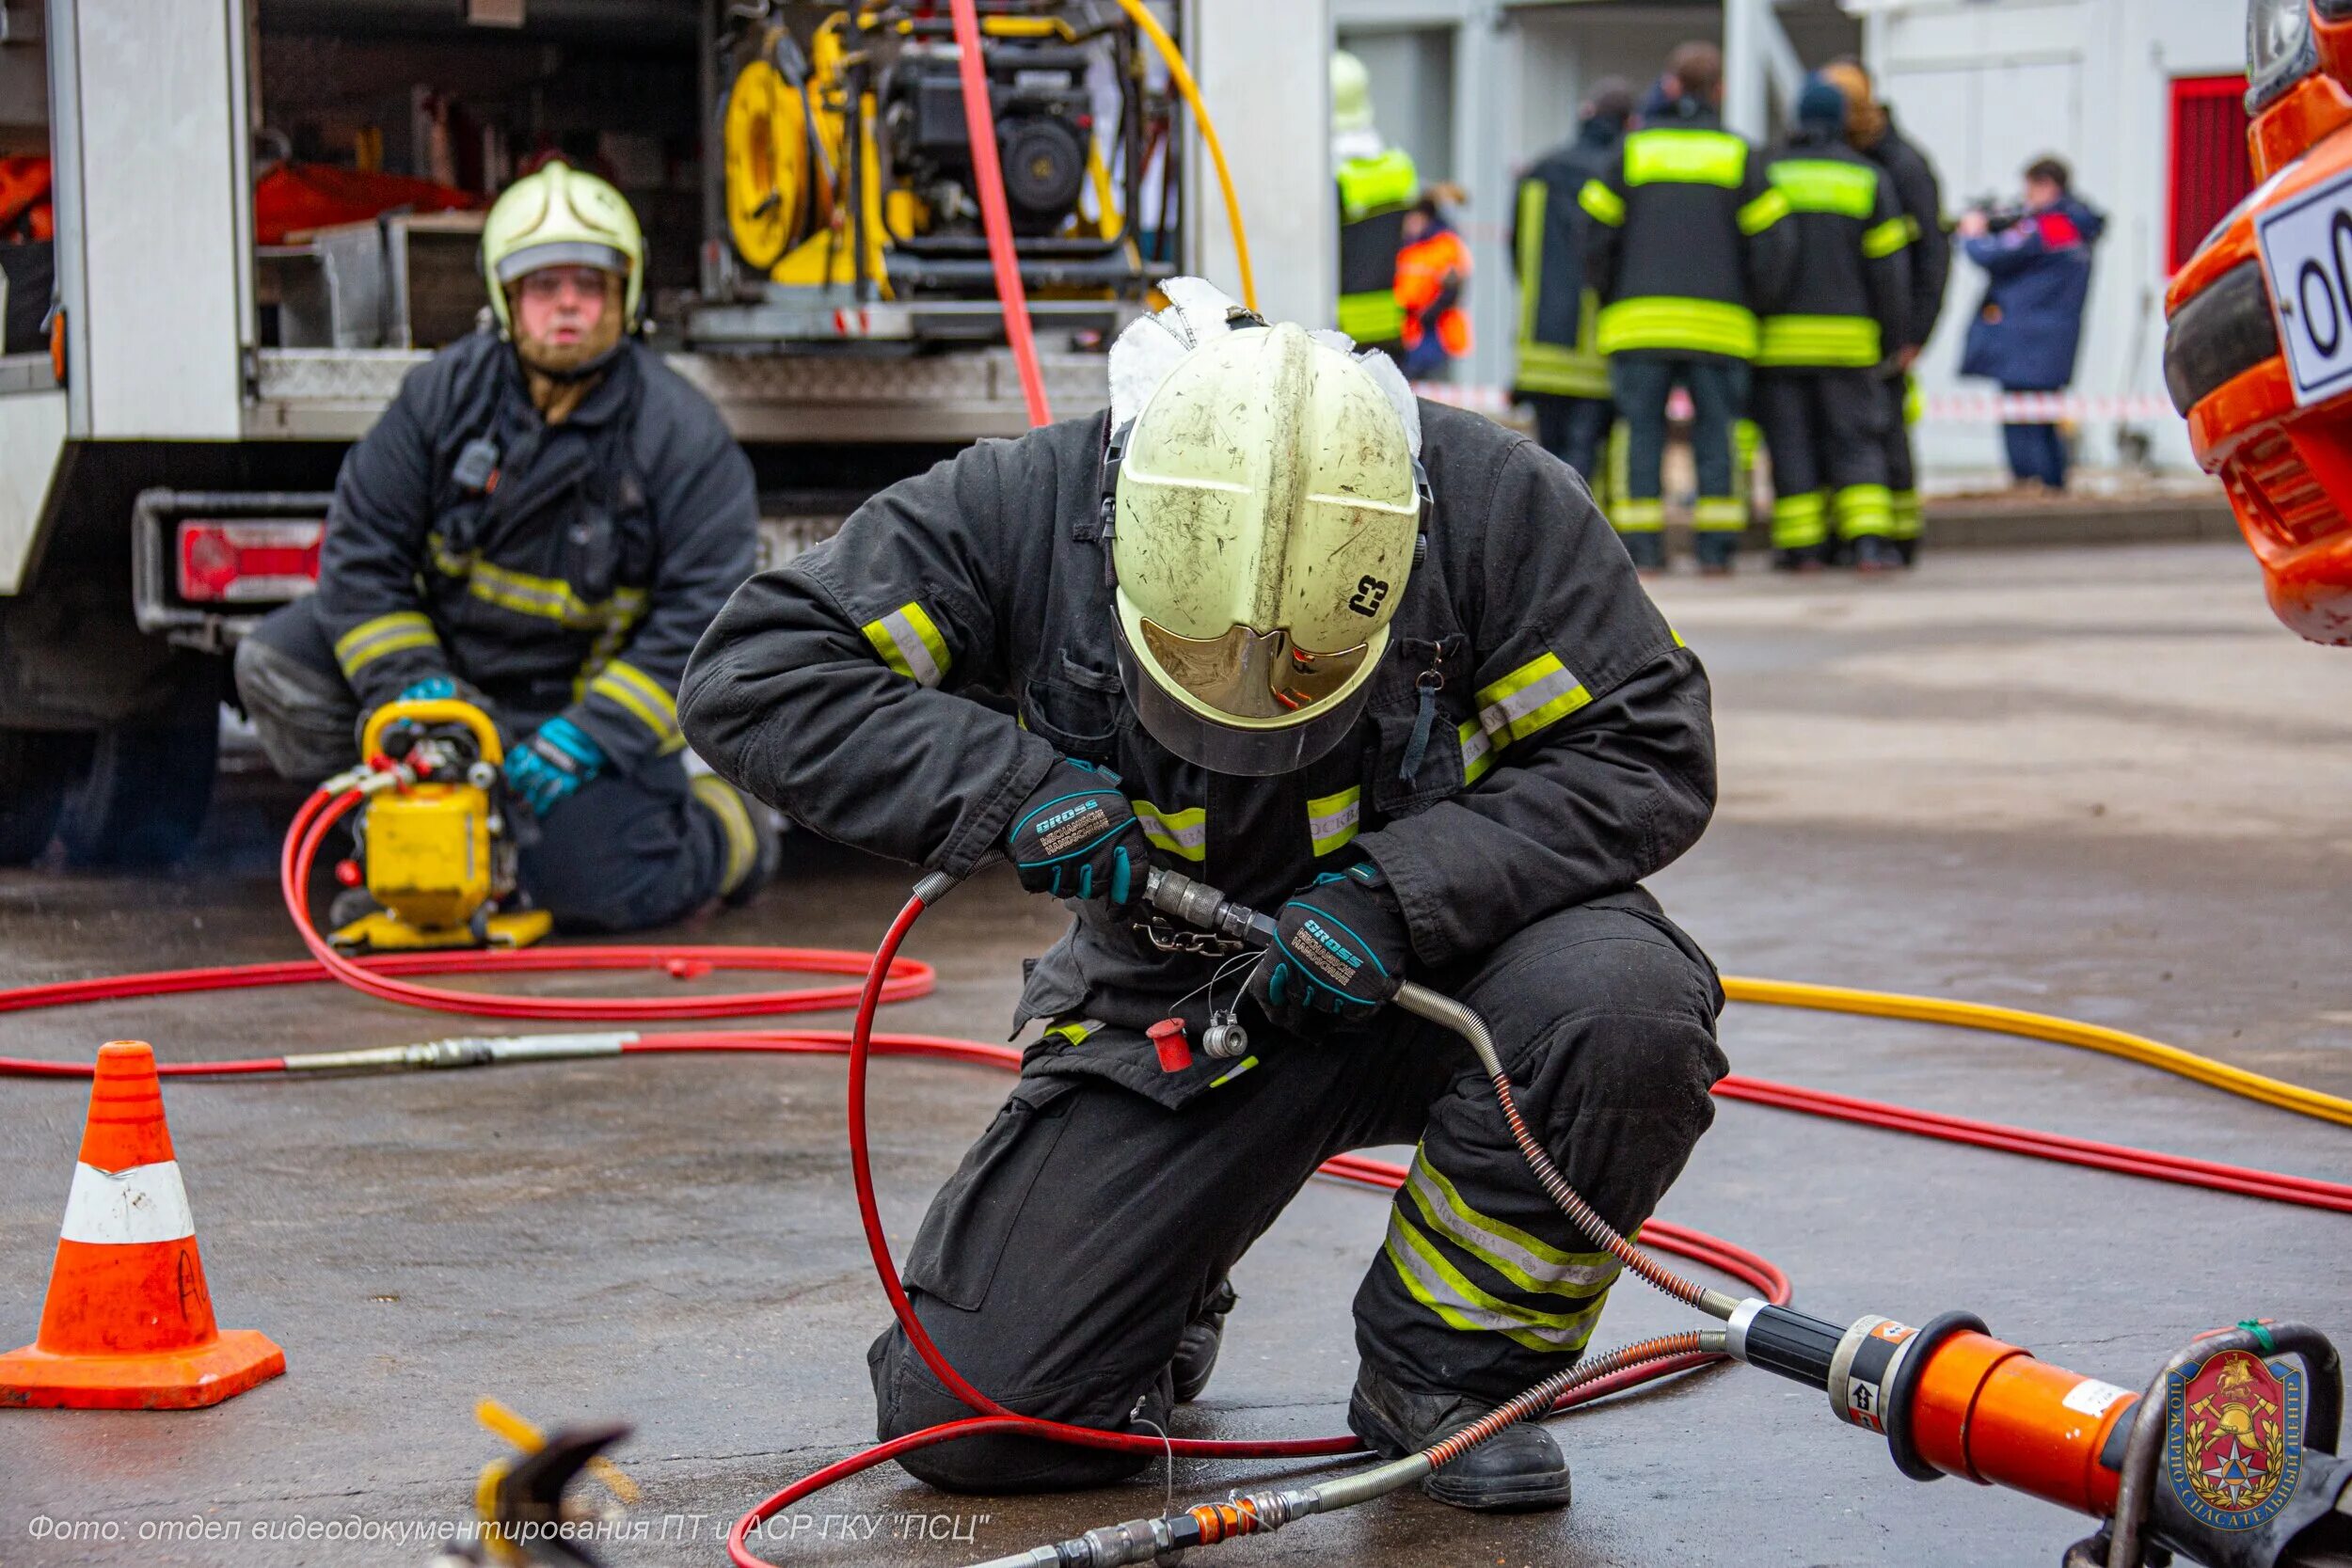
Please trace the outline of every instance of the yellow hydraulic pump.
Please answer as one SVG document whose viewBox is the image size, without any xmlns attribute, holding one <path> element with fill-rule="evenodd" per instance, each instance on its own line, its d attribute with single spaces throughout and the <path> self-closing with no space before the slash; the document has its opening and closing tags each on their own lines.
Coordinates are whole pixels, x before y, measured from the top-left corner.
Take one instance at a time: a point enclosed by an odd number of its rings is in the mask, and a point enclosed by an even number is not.
<svg viewBox="0 0 2352 1568">
<path fill-rule="evenodd" d="M 354 778 L 370 798 L 354 823 L 355 853 L 338 872 L 348 886 L 362 886 L 380 908 L 339 927 L 329 939 L 340 949 L 387 951 L 477 946 L 520 948 L 547 935 L 552 920 L 546 911 L 498 909 L 516 889 L 516 850 L 502 800 L 502 747 L 495 725 L 478 706 L 453 698 L 389 703 L 371 715 L 362 735 L 363 768 Z"/>
</svg>

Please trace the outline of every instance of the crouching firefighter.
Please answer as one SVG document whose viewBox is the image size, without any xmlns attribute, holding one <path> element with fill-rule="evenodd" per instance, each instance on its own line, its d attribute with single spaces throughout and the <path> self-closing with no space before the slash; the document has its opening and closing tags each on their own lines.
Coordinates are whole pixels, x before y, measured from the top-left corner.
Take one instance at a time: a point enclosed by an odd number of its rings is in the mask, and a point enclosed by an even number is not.
<svg viewBox="0 0 2352 1568">
<path fill-rule="evenodd" d="M 317 592 L 272 614 L 239 648 L 234 666 L 240 697 L 278 772 L 312 784 L 352 765 L 363 716 L 390 700 L 458 696 L 484 705 L 504 733 L 508 793 L 536 822 L 522 837 L 521 887 L 564 928 L 615 932 L 668 923 L 715 897 L 748 898 L 777 858 L 772 817 L 721 779 L 689 779 L 674 694 L 689 654 L 714 614 L 754 568 L 757 514 L 752 469 L 712 406 L 628 331 L 642 299 L 645 246 L 628 203 L 606 182 L 553 163 L 510 186 L 486 216 L 482 258 L 497 331 L 472 334 L 410 372 L 386 413 L 346 457 L 330 506 Z"/>
<path fill-rule="evenodd" d="M 1030 969 L 1017 1020 L 1047 1022 L 1004 1108 L 931 1205 L 904 1270 L 920 1322 L 961 1374 L 1017 1411 L 1141 1433 L 1203 1391 L 1233 1299 L 1227 1274 L 1327 1157 L 1368 1145 L 1418 1143 L 1411 1173 L 1357 1291 L 1353 1430 L 1386 1455 L 1422 1447 L 1581 1354 L 1617 1271 L 1530 1179 L 1476 1063 L 1456 1038 L 1386 1004 L 1407 975 L 1459 996 L 1488 1022 L 1534 1125 L 1570 1180 L 1621 1227 L 1648 1216 L 1709 1121 L 1721 992 L 1709 962 L 1637 883 L 1699 837 L 1716 787 L 1708 689 L 1571 470 L 1537 445 L 1478 416 L 1416 401 L 1385 357 L 1248 314 L 1196 279 L 1171 280 L 1170 309 L 1128 329 L 1111 356 L 1112 412 L 981 445 L 874 498 L 828 543 L 741 588 L 698 648 L 680 699 L 689 737 L 716 767 L 824 833 L 958 877 L 1002 852 L 1028 889 L 1069 900 L 1074 924 Z M 1141 1457 L 990 1435 L 904 1454 L 909 1471 L 946 1489 L 996 1492 L 1096 1486 L 1140 1468 Z M 1569 1502 L 1569 1468 L 1543 1429 L 1518 1426 L 1430 1479 L 1432 1493 L 1466 1509 L 1547 1508 Z M 1248 955 L 1148 920 L 1139 903 L 1149 865 L 1167 864 L 1279 915 L 1279 943 Z M 894 1325 L 868 1353 L 881 1432 L 891 1436 L 963 1416 Z M 1147 1030 L 1174 1018 L 1186 1044 L 1164 1054 Z M 1018 718 L 966 694 L 1011 694 Z"/>
</svg>

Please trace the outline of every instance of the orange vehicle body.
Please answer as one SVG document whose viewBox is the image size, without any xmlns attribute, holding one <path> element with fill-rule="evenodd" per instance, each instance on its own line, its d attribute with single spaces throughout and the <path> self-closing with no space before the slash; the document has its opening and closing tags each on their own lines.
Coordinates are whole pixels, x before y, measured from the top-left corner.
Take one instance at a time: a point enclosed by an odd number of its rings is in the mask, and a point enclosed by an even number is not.
<svg viewBox="0 0 2352 1568">
<path fill-rule="evenodd" d="M 2257 114 L 2248 136 L 2257 185 L 2174 277 L 2168 291 L 2167 377 L 2202 468 L 2221 478 L 2246 540 L 2261 564 L 2271 607 L 2283 623 L 2312 641 L 2352 646 L 2352 390 L 2298 408 L 2263 277 L 2257 232 L 2262 216 L 2352 171 L 2352 16 L 2331 23 L 2313 13 L 2316 69 Z"/>
</svg>

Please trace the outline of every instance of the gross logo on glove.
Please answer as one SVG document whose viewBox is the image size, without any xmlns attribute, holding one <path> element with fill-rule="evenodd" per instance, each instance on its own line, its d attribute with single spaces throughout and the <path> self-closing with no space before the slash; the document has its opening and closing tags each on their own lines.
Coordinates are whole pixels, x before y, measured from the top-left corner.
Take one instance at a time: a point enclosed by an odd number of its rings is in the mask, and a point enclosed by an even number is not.
<svg viewBox="0 0 2352 1568">
<path fill-rule="evenodd" d="M 1288 948 L 1337 989 L 1348 990 L 1366 961 L 1365 956 L 1342 942 L 1319 920 L 1309 914 L 1290 936 Z"/>
<path fill-rule="evenodd" d="M 1044 857 L 1050 859 L 1073 850 L 1109 831 L 1109 815 L 1100 798 L 1090 796 L 1031 826 L 1040 849 Z"/>
</svg>

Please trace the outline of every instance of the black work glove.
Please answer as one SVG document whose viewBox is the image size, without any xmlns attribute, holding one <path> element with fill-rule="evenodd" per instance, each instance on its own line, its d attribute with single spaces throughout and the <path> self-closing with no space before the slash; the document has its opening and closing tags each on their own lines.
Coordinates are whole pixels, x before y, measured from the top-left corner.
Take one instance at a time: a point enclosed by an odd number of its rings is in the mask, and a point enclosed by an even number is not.
<svg viewBox="0 0 2352 1568">
<path fill-rule="evenodd" d="M 1025 890 L 1057 896 L 1104 900 L 1115 912 L 1122 912 L 1143 895 L 1150 844 L 1113 772 L 1062 757 L 1018 810 L 1007 836 L 1007 849 Z"/>
<path fill-rule="evenodd" d="M 1248 980 L 1248 993 L 1273 1022 L 1295 1033 L 1308 1033 L 1326 1021 L 1362 1022 L 1398 992 L 1410 954 L 1409 932 L 1398 902 L 1377 867 L 1365 862 L 1343 873 L 1327 873 L 1292 897 L 1277 913 L 1278 939 L 1261 957 Z"/>
</svg>

